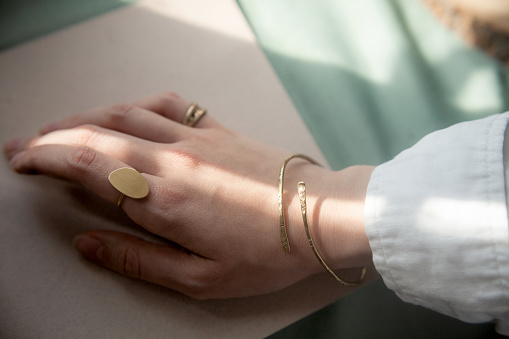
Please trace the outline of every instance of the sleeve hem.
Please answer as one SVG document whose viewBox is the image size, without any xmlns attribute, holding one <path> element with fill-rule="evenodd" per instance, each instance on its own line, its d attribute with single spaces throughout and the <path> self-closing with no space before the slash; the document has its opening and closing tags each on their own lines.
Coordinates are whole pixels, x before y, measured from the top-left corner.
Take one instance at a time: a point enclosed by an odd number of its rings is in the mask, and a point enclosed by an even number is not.
<svg viewBox="0 0 509 339">
<path fill-rule="evenodd" d="M 365 209 L 365 227 L 373 254 L 373 260 L 386 285 L 405 301 L 421 305 L 466 321 L 479 322 L 500 319 L 500 315 L 508 312 L 509 242 L 504 173 L 502 154 L 504 135 L 509 117 L 508 113 L 475 121 L 459 124 L 447 129 L 430 134 L 409 150 L 403 152 L 393 160 L 376 168 L 369 183 Z"/>
</svg>

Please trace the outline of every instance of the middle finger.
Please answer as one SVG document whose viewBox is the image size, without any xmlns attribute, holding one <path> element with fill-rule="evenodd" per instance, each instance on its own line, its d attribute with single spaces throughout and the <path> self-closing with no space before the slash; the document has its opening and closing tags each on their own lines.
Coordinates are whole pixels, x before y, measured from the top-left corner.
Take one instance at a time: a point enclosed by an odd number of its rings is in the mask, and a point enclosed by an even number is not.
<svg viewBox="0 0 509 339">
<path fill-rule="evenodd" d="M 52 123 L 40 129 L 41 134 L 45 134 L 56 130 L 73 128 L 81 125 L 88 124 L 95 125 L 127 134 L 143 139 L 155 142 L 164 143 L 171 143 L 183 139 L 186 132 L 183 126 L 156 113 L 134 105 L 122 103 L 111 106 L 97 109 L 84 113 L 71 116 L 57 122 Z"/>
</svg>

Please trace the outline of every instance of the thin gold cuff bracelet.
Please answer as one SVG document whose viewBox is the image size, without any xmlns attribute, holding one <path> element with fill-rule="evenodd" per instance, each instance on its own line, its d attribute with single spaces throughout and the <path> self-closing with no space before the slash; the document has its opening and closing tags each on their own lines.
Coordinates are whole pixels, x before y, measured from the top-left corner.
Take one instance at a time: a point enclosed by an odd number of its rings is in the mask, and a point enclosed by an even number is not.
<svg viewBox="0 0 509 339">
<path fill-rule="evenodd" d="M 319 252 L 314 243 L 308 223 L 307 218 L 306 195 L 306 187 L 304 182 L 298 182 L 298 191 L 301 207 L 301 211 L 304 225 L 309 244 L 320 263 L 331 276 L 337 281 L 343 285 L 348 286 L 359 286 L 364 279 L 366 272 L 366 268 L 362 267 L 361 275 L 357 282 L 349 282 L 342 279 L 336 275 L 333 271 L 325 262 L 322 258 Z"/>
<path fill-rule="evenodd" d="M 279 176 L 279 191 L 278 196 L 279 204 L 280 226 L 280 233 L 282 245 L 285 252 L 290 252 L 290 246 L 286 229 L 284 208 L 283 201 L 283 191 L 284 175 L 286 166 L 288 162 L 292 159 L 297 158 L 301 158 L 306 160 L 312 163 L 320 166 L 320 164 L 313 159 L 303 154 L 293 154 L 285 159 L 282 164 Z"/>
</svg>

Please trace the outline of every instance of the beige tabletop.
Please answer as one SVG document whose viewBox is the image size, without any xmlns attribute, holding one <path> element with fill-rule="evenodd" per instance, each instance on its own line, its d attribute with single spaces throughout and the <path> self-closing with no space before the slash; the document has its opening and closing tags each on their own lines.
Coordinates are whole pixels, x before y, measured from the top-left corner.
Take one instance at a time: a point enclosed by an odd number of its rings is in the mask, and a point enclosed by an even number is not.
<svg viewBox="0 0 509 339">
<path fill-rule="evenodd" d="M 305 153 L 325 161 L 261 51 L 234 0 L 148 0 L 118 10 L 78 25 L 0 53 L 0 134 L 2 142 L 12 137 L 33 135 L 45 123 L 97 106 L 127 101 L 168 90 L 174 91 L 207 107 L 210 114 L 229 127 L 260 140 L 292 151 Z M 43 177 L 23 176 L 13 173 L 4 159 L 0 164 L 0 334 L 4 338 L 235 338 L 258 338 L 266 336 L 321 308 L 353 290 L 339 286 L 326 274 L 318 275 L 278 293 L 242 299 L 195 301 L 173 291 L 126 278 L 88 263 L 70 245 L 75 235 L 90 229 L 120 229 L 147 237 L 117 209 L 74 184 Z"/>
</svg>

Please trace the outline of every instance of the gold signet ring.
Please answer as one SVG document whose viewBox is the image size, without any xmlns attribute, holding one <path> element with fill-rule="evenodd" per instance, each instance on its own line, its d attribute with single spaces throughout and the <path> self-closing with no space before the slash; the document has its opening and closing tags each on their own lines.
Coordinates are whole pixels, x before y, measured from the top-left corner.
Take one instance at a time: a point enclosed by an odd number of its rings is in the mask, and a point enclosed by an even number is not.
<svg viewBox="0 0 509 339">
<path fill-rule="evenodd" d="M 147 182 L 143 176 L 137 171 L 131 168 L 120 168 L 110 173 L 108 178 L 110 182 L 121 194 L 119 198 L 117 203 L 117 207 L 120 207 L 124 197 L 127 196 L 131 198 L 138 199 L 143 198 L 147 196 L 149 192 L 149 187 Z"/>
</svg>

